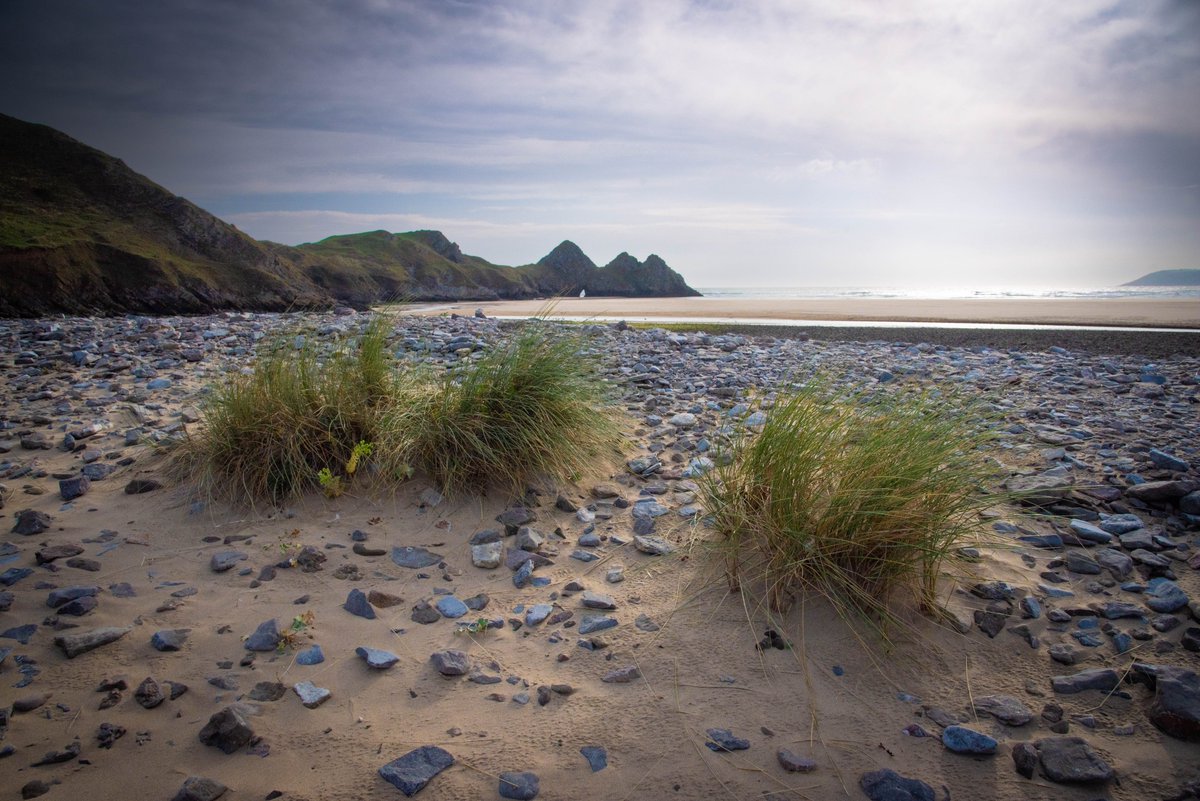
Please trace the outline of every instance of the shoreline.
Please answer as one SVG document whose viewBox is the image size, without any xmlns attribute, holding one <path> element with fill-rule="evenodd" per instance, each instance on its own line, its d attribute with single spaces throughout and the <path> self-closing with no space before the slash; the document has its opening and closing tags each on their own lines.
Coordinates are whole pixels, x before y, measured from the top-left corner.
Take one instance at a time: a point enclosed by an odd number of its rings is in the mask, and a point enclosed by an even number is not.
<svg viewBox="0 0 1200 801">
<path fill-rule="evenodd" d="M 815 325 L 822 322 L 998 325 L 1035 326 L 1049 325 L 1200 330 L 1200 302 L 1193 300 L 1133 298 L 1078 299 L 1044 298 L 1000 299 L 778 299 L 589 297 L 522 301 L 475 301 L 415 305 L 411 312 L 419 314 L 455 313 L 472 314 L 477 307 L 490 317 L 547 315 L 553 317 L 622 318 L 632 321 L 638 318 L 687 320 L 718 319 L 785 325 L 799 321 Z"/>
</svg>

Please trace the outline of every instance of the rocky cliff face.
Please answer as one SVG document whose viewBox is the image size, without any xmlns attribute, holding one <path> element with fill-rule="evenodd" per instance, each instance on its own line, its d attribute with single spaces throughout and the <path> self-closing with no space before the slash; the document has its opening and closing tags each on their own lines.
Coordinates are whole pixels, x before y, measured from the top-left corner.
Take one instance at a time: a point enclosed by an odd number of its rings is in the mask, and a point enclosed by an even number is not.
<svg viewBox="0 0 1200 801">
<path fill-rule="evenodd" d="M 346 303 L 358 306 L 389 300 L 519 299 L 579 292 L 633 296 L 697 294 L 656 255 L 642 264 L 626 254 L 600 269 L 575 244 L 565 241 L 534 266 L 504 267 L 464 253 L 438 230 L 394 234 L 384 231 L 336 237 L 297 247 L 259 241 L 133 171 L 122 162 L 50 128 L 0 115 L 0 316 L 38 316 L 56 313 L 196 313 L 222 309 L 287 310 Z"/>
</svg>

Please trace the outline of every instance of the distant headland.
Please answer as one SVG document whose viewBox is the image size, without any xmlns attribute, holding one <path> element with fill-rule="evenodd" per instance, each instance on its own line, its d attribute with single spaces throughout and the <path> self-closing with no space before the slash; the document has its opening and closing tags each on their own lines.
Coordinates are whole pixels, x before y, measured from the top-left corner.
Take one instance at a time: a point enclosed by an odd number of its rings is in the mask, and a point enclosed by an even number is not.
<svg viewBox="0 0 1200 801">
<path fill-rule="evenodd" d="M 1151 272 L 1121 286 L 1200 286 L 1200 269 L 1171 269 Z"/>
<path fill-rule="evenodd" d="M 625 252 L 601 268 L 573 243 L 565 240 L 535 264 L 508 268 L 464 253 L 439 231 L 388 232 L 378 231 L 332 237 L 294 247 L 256 239 L 128 168 L 123 162 L 51 128 L 0 115 L 0 316 L 39 316 L 49 314 L 200 313 L 223 309 L 274 310 L 325 308 L 339 304 L 360 307 L 387 300 L 448 301 L 527 299 L 585 292 L 592 296 L 675 297 L 700 295 L 661 258 L 652 254 L 642 262 Z"/>
</svg>

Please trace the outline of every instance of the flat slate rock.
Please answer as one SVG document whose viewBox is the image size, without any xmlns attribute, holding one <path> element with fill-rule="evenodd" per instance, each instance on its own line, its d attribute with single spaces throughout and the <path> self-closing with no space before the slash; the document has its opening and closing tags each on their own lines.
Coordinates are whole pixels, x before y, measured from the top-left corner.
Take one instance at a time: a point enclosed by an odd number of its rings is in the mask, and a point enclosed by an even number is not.
<svg viewBox="0 0 1200 801">
<path fill-rule="evenodd" d="M 217 748 L 226 754 L 231 754 L 249 744 L 255 734 L 242 714 L 235 706 L 229 706 L 211 716 L 209 720 L 199 733 L 199 739 L 205 745 Z"/>
<path fill-rule="evenodd" d="M 1110 692 L 1116 689 L 1120 683 L 1120 677 L 1115 670 L 1107 668 L 1094 668 L 1081 671 L 1071 675 L 1055 676 L 1051 678 L 1051 686 L 1056 693 L 1065 694 L 1073 694 L 1089 690 L 1097 690 L 1103 692 Z"/>
<path fill-rule="evenodd" d="M 735 736 L 729 729 L 711 728 L 705 731 L 708 739 L 704 745 L 714 752 L 730 752 L 738 750 L 745 750 L 751 748 L 748 740 Z"/>
<path fill-rule="evenodd" d="M 398 656 L 388 651 L 364 646 L 360 646 L 356 648 L 355 653 L 364 660 L 367 665 L 373 669 L 380 670 L 385 670 L 395 665 L 399 660 Z"/>
<path fill-rule="evenodd" d="M 237 563 L 248 559 L 248 555 L 239 551 L 234 550 L 230 551 L 224 551 L 213 554 L 210 560 L 210 569 L 215 573 L 225 572 L 233 568 Z"/>
<path fill-rule="evenodd" d="M 583 746 L 580 750 L 581 755 L 586 759 L 592 772 L 597 772 L 606 768 L 608 763 L 606 748 L 599 746 Z"/>
<path fill-rule="evenodd" d="M 152 635 L 151 644 L 157 651 L 164 652 L 180 651 L 191 629 L 165 629 L 157 631 Z"/>
<path fill-rule="evenodd" d="M 27 509 L 17 513 L 16 522 L 11 531 L 14 533 L 29 536 L 45 532 L 50 526 L 52 522 L 51 516 L 43 512 Z"/>
<path fill-rule="evenodd" d="M 671 553 L 675 550 L 674 546 L 659 537 L 634 535 L 634 544 L 636 549 L 641 552 L 650 555 L 663 555 Z"/>
<path fill-rule="evenodd" d="M 305 680 L 295 684 L 292 689 L 300 699 L 304 706 L 309 709 L 315 709 L 327 701 L 331 696 L 331 692 L 327 689 L 316 686 L 313 682 Z"/>
<path fill-rule="evenodd" d="M 1113 769 L 1080 737 L 1054 737 L 1035 741 L 1034 746 L 1038 751 L 1044 775 L 1051 781 L 1062 783 L 1080 783 L 1103 782 L 1111 780 L 1115 775 Z"/>
<path fill-rule="evenodd" d="M 995 753 L 998 744 L 996 740 L 990 736 L 961 725 L 955 725 L 947 728 L 943 731 L 942 740 L 947 749 L 956 753 L 978 755 L 989 755 Z"/>
<path fill-rule="evenodd" d="M 448 752 L 437 746 L 427 745 L 411 751 L 379 768 L 378 773 L 380 777 L 394 786 L 407 797 L 411 797 L 421 790 L 439 773 L 454 764 L 454 757 Z"/>
<path fill-rule="evenodd" d="M 279 682 L 263 681 L 256 684 L 254 688 L 249 692 L 248 697 L 252 700 L 262 702 L 272 702 L 277 701 L 285 695 L 286 691 L 286 686 Z"/>
<path fill-rule="evenodd" d="M 1033 716 L 1031 711 L 1020 701 L 1014 697 L 1006 695 L 986 695 L 974 699 L 974 709 L 978 712 L 986 712 L 1007 725 L 1012 726 L 1022 726 L 1030 722 Z"/>
<path fill-rule="evenodd" d="M 1135 662 L 1132 669 L 1135 680 L 1146 684 L 1156 693 L 1146 715 L 1154 725 L 1165 733 L 1175 738 L 1192 741 L 1200 741 L 1200 677 L 1196 672 L 1177 666 L 1159 666 Z"/>
<path fill-rule="evenodd" d="M 246 650 L 261 652 L 275 651 L 281 639 L 281 635 L 278 629 L 276 620 L 272 618 L 260 624 L 252 635 L 248 637 L 244 644 Z"/>
<path fill-rule="evenodd" d="M 203 777 L 191 776 L 186 779 L 177 794 L 173 797 L 172 801 L 215 801 L 227 792 L 226 786 L 215 780 Z"/>
<path fill-rule="evenodd" d="M 412 569 L 418 569 L 433 566 L 442 561 L 442 556 L 421 547 L 405 546 L 403 547 L 394 547 L 391 556 L 393 562 L 399 566 Z"/>
<path fill-rule="evenodd" d="M 430 659 L 437 671 L 444 676 L 453 676 L 464 675 L 470 671 L 470 658 L 464 651 L 453 649 L 448 649 L 431 654 Z"/>
<path fill-rule="evenodd" d="M 777 760 L 784 771 L 805 773 L 814 771 L 817 766 L 816 762 L 809 758 L 802 757 L 798 755 L 786 748 L 781 747 L 777 751 Z"/>
<path fill-rule="evenodd" d="M 502 772 L 499 777 L 498 790 L 501 797 L 507 799 L 514 799 L 518 801 L 530 801 L 538 795 L 540 788 L 539 776 L 531 772 L 524 771 L 522 772 Z"/>
<path fill-rule="evenodd" d="M 872 801 L 936 801 L 936 797 L 932 788 L 921 780 L 904 777 L 889 768 L 863 774 L 860 778 L 859 785 L 865 795 Z"/>
<path fill-rule="evenodd" d="M 58 608 L 74 600 L 84 597 L 96 596 L 99 592 L 100 588 L 96 586 L 71 586 L 73 587 L 60 588 L 52 590 L 47 597 L 46 606 L 53 608 Z"/>
<path fill-rule="evenodd" d="M 356 588 L 350 591 L 343 606 L 344 609 L 354 615 L 367 619 L 376 619 L 376 614 L 368 599 L 367 595 L 360 590 Z"/>
<path fill-rule="evenodd" d="M 55 637 L 54 644 L 59 647 L 68 658 L 72 659 L 79 655 L 116 641 L 131 631 L 132 627 L 102 627 L 88 630 L 70 630 Z"/>
</svg>

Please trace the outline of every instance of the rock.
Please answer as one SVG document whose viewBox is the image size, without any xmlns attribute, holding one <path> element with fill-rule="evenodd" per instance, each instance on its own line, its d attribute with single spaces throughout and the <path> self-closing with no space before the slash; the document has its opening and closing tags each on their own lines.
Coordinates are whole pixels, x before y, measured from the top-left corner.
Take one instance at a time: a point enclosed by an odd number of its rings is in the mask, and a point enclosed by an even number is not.
<svg viewBox="0 0 1200 801">
<path fill-rule="evenodd" d="M 50 526 L 53 520 L 48 514 L 38 511 L 28 509 L 17 512 L 16 521 L 12 529 L 12 533 L 28 536 L 44 533 Z"/>
<path fill-rule="evenodd" d="M 1096 562 L 1109 571 L 1113 578 L 1119 581 L 1129 576 L 1133 570 L 1133 560 L 1127 555 L 1110 547 L 1099 551 L 1095 555 Z"/>
<path fill-rule="evenodd" d="M 404 602 L 400 596 L 373 589 L 368 592 L 367 599 L 369 604 L 376 608 L 391 608 Z"/>
<path fill-rule="evenodd" d="M 1043 772 L 1047 779 L 1061 783 L 1107 782 L 1114 777 L 1113 769 L 1080 737 L 1054 737 L 1035 741 L 1034 746 L 1038 752 Z"/>
<path fill-rule="evenodd" d="M 411 751 L 379 768 L 378 773 L 380 777 L 394 786 L 407 797 L 411 797 L 420 791 L 439 773 L 454 764 L 454 757 L 442 748 L 436 746 L 428 745 Z"/>
<path fill-rule="evenodd" d="M 192 776 L 187 778 L 180 789 L 171 801 L 215 801 L 223 795 L 227 790 L 226 786 L 215 780 L 201 777 Z"/>
<path fill-rule="evenodd" d="M 956 753 L 983 755 L 994 754 L 998 743 L 995 739 L 987 735 L 961 725 L 955 725 L 947 728 L 943 731 L 942 740 L 944 745 L 950 750 Z"/>
<path fill-rule="evenodd" d="M 1028 779 L 1032 778 L 1035 770 L 1039 761 L 1038 753 L 1035 747 L 1030 743 L 1022 742 L 1014 745 L 1012 752 L 1014 762 L 1017 773 Z"/>
<path fill-rule="evenodd" d="M 297 664 L 304 666 L 311 666 L 323 663 L 325 659 L 322 649 L 318 644 L 314 644 L 309 648 L 299 652 L 296 656 L 295 660 Z"/>
<path fill-rule="evenodd" d="M 343 607 L 347 611 L 354 615 L 367 619 L 375 619 L 376 615 L 374 610 L 370 604 L 366 594 L 356 588 L 350 591 Z"/>
<path fill-rule="evenodd" d="M 616 610 L 616 602 L 611 596 L 604 594 L 589 591 L 585 591 L 582 596 L 581 603 L 586 608 L 602 610 Z"/>
<path fill-rule="evenodd" d="M 1007 725 L 1017 727 L 1022 726 L 1030 722 L 1033 716 L 1031 711 L 1022 703 L 1014 697 L 1006 695 L 985 695 L 974 699 L 974 709 L 978 712 L 986 712 Z"/>
<path fill-rule="evenodd" d="M 166 700 L 161 688 L 157 682 L 151 677 L 147 677 L 137 688 L 134 695 L 136 701 L 145 709 L 151 709 L 160 705 Z"/>
<path fill-rule="evenodd" d="M 70 501 L 83 496 L 90 490 L 90 481 L 85 475 L 81 475 L 67 479 L 63 479 L 59 481 L 59 487 L 60 495 L 64 501 Z"/>
<path fill-rule="evenodd" d="M 1072 532 L 1078 539 L 1088 542 L 1099 544 L 1107 544 L 1113 541 L 1113 535 L 1103 529 L 1083 520 L 1076 519 L 1072 519 L 1069 524 Z"/>
<path fill-rule="evenodd" d="M 640 669 L 636 666 L 626 666 L 609 672 L 602 677 L 602 681 L 606 683 L 629 683 L 641 677 Z"/>
<path fill-rule="evenodd" d="M 58 615 L 77 616 L 82 616 L 95 609 L 98 604 L 97 599 L 92 596 L 86 596 L 75 599 L 60 607 L 56 610 Z"/>
<path fill-rule="evenodd" d="M 231 754 L 249 744 L 255 734 L 240 711 L 235 706 L 229 706 L 211 716 L 209 720 L 199 733 L 199 739 L 204 745 L 218 748 L 226 754 Z"/>
<path fill-rule="evenodd" d="M 35 552 L 35 561 L 38 566 L 51 563 L 59 559 L 75 556 L 82 553 L 84 549 L 81 545 L 73 544 L 60 544 L 43 548 Z"/>
<path fill-rule="evenodd" d="M 674 546 L 659 537 L 649 536 L 639 536 L 635 535 L 634 540 L 635 548 L 639 551 L 651 555 L 663 555 L 671 553 L 675 550 Z"/>
<path fill-rule="evenodd" d="M 1183 740 L 1200 741 L 1200 677 L 1193 671 L 1177 666 L 1159 666 L 1135 662 L 1132 668 L 1133 680 L 1147 684 L 1154 692 L 1154 698 L 1146 714 L 1154 725 L 1168 735 Z"/>
<path fill-rule="evenodd" d="M 414 606 L 410 617 L 412 621 L 422 625 L 428 625 L 436 622 L 442 618 L 440 612 L 426 601 L 422 600 Z"/>
<path fill-rule="evenodd" d="M 531 553 L 539 551 L 542 547 L 546 540 L 545 536 L 530 526 L 523 526 L 518 529 L 518 532 L 514 539 L 515 544 L 518 549 Z"/>
<path fill-rule="evenodd" d="M 1069 476 L 1046 473 L 1038 475 L 1013 477 L 1007 480 L 1006 485 L 1007 490 L 1016 495 L 1021 502 L 1032 505 L 1045 506 L 1054 504 L 1061 500 L 1072 489 L 1073 481 Z"/>
<path fill-rule="evenodd" d="M 795 772 L 806 773 L 814 771 L 817 766 L 815 761 L 811 759 L 799 756 L 787 749 L 782 747 L 777 750 L 777 759 L 782 768 L 788 772 Z"/>
<path fill-rule="evenodd" d="M 1066 553 L 1066 566 L 1069 571 L 1079 574 L 1090 575 L 1095 575 L 1100 574 L 1102 569 L 1099 563 L 1089 555 L 1078 551 L 1071 550 Z"/>
<path fill-rule="evenodd" d="M 244 648 L 251 651 L 262 652 L 275 651 L 282 638 L 274 618 L 260 624 L 255 631 L 244 641 Z"/>
<path fill-rule="evenodd" d="M 437 600 L 435 605 L 441 615 L 449 619 L 457 619 L 467 614 L 470 610 L 462 601 L 453 596 L 442 596 Z"/>
<path fill-rule="evenodd" d="M 183 645 L 191 629 L 163 629 L 155 632 L 151 638 L 151 644 L 157 651 L 164 652 L 172 652 L 181 650 Z"/>
<path fill-rule="evenodd" d="M 355 653 L 364 660 L 370 668 L 378 670 L 385 670 L 395 665 L 399 660 L 398 656 L 385 650 L 377 649 L 364 646 L 356 647 Z"/>
<path fill-rule="evenodd" d="M 1146 605 L 1155 612 L 1164 613 L 1173 613 L 1187 606 L 1189 601 L 1188 597 L 1176 583 L 1165 578 L 1154 578 L 1149 581 L 1144 595 Z"/>
<path fill-rule="evenodd" d="M 1190 468 L 1189 462 L 1158 449 L 1151 449 L 1147 454 L 1152 463 L 1157 467 L 1167 470 L 1178 472 L 1187 472 Z"/>
<path fill-rule="evenodd" d="M 617 619 L 607 616 L 584 616 L 580 622 L 578 630 L 581 635 L 585 635 L 615 627 L 618 623 Z"/>
<path fill-rule="evenodd" d="M 1089 690 L 1096 690 L 1107 693 L 1116 689 L 1120 683 L 1119 675 L 1115 670 L 1106 668 L 1087 669 L 1071 675 L 1055 676 L 1051 678 L 1051 686 L 1056 693 L 1065 694 L 1073 694 Z"/>
<path fill-rule="evenodd" d="M 506 799 L 516 799 L 520 801 L 528 801 L 537 797 L 540 788 L 538 776 L 531 772 L 502 772 L 499 777 L 499 783 L 498 787 L 500 796 Z"/>
<path fill-rule="evenodd" d="M 607 753 L 605 748 L 598 746 L 585 746 L 580 748 L 580 753 L 584 756 L 593 772 L 597 772 L 607 767 Z"/>
<path fill-rule="evenodd" d="M 406 546 L 404 547 L 394 547 L 391 556 L 393 562 L 399 566 L 412 569 L 419 569 L 429 567 L 442 561 L 442 556 L 420 547 Z"/>
<path fill-rule="evenodd" d="M 976 625 L 990 638 L 994 638 L 1004 627 L 1007 620 L 1007 616 L 1001 613 L 982 610 L 975 610 L 973 614 Z"/>
<path fill-rule="evenodd" d="M 474 566 L 483 569 L 497 569 L 502 562 L 504 547 L 503 543 L 498 541 L 471 545 L 471 558 Z"/>
<path fill-rule="evenodd" d="M 1132 485 L 1125 488 L 1125 496 L 1147 503 L 1164 502 L 1181 498 L 1198 488 L 1191 482 L 1169 480 L 1171 481 L 1153 481 Z"/>
<path fill-rule="evenodd" d="M 67 658 L 72 659 L 79 655 L 116 641 L 131 631 L 132 627 L 102 627 L 85 630 L 70 630 L 55 637 L 54 644 L 61 649 Z"/>
<path fill-rule="evenodd" d="M 860 778 L 859 785 L 865 795 L 872 801 L 937 801 L 933 789 L 923 781 L 904 777 L 889 769 L 864 773 Z"/>
<path fill-rule="evenodd" d="M 717 752 L 730 752 L 738 750 L 745 750 L 751 748 L 748 740 L 737 737 L 728 729 L 711 728 L 706 731 L 708 739 L 705 744 L 710 750 Z"/>
<path fill-rule="evenodd" d="M 312 681 L 302 681 L 295 684 L 292 689 L 300 699 L 305 707 L 309 709 L 315 709 L 327 701 L 331 696 L 331 692 L 325 688 L 317 687 Z"/>
<path fill-rule="evenodd" d="M 470 667 L 470 658 L 464 651 L 453 649 L 448 649 L 431 654 L 430 660 L 438 672 L 444 676 L 449 677 L 468 674 Z"/>
<path fill-rule="evenodd" d="M 277 701 L 283 697 L 286 692 L 286 688 L 282 683 L 267 681 L 263 681 L 256 684 L 254 688 L 249 692 L 248 697 L 252 700 L 262 702 L 272 702 Z"/>
<path fill-rule="evenodd" d="M 210 560 L 210 569 L 214 572 L 218 573 L 227 571 L 234 567 L 237 563 L 248 559 L 248 554 L 234 550 L 232 551 L 224 551 L 213 554 Z"/>
</svg>

